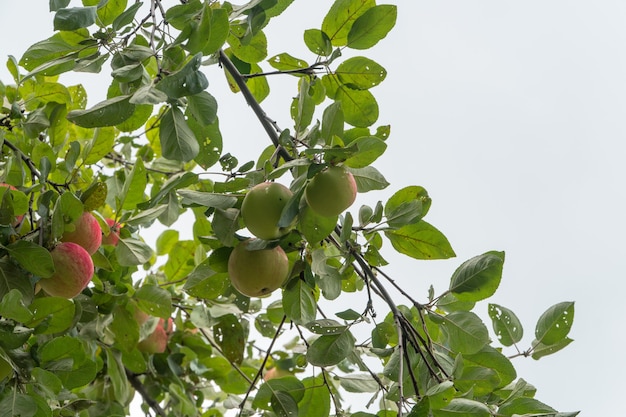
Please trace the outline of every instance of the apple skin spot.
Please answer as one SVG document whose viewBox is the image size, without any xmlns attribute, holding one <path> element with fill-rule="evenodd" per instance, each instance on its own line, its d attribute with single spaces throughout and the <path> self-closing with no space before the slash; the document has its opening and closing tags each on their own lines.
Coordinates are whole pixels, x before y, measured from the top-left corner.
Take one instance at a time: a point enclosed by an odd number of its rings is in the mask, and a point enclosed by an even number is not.
<svg viewBox="0 0 626 417">
<path fill-rule="evenodd" d="M 51 277 L 42 279 L 38 282 L 42 289 L 49 295 L 62 297 L 70 299 L 81 293 L 91 280 L 94 272 L 94 266 L 90 254 L 81 246 L 73 242 L 63 242 L 59 244 L 50 252 L 55 266 L 55 272 Z"/>
</svg>

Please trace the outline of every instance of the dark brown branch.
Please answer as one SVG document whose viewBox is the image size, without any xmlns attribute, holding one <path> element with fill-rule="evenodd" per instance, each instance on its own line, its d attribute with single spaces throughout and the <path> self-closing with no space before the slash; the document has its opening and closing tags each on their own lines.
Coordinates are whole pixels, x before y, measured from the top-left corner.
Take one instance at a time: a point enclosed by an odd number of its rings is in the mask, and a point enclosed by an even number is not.
<svg viewBox="0 0 626 417">
<path fill-rule="evenodd" d="M 324 67 L 327 64 L 324 62 L 320 62 L 305 68 L 301 68 L 290 70 L 281 70 L 266 72 L 250 74 L 242 74 L 243 79 L 249 79 L 263 76 L 278 75 L 288 74 L 295 75 L 293 74 L 314 75 L 316 71 Z"/>
<path fill-rule="evenodd" d="M 233 78 L 243 95 L 247 103 L 252 109 L 259 121 L 270 138 L 273 144 L 277 149 L 280 155 L 286 162 L 291 160 L 294 158 L 280 145 L 279 136 L 272 122 L 256 100 L 249 89 L 243 76 L 224 52 L 220 49 L 219 54 L 219 60 L 221 64 L 225 69 Z"/>
<path fill-rule="evenodd" d="M 8 140 L 4 139 L 3 141 L 3 145 L 6 146 L 18 155 L 27 166 L 33 175 L 43 182 L 46 182 L 54 187 L 57 191 L 62 192 L 62 189 L 67 187 L 65 185 L 56 183 L 48 180 L 42 176 L 41 172 L 37 168 L 29 157 L 21 151 L 18 147 Z"/>
<path fill-rule="evenodd" d="M 155 399 L 150 396 L 139 379 L 137 375 L 126 369 L 126 375 L 129 382 L 137 392 L 141 395 L 144 401 L 158 416 L 167 417 L 167 413 L 165 411 Z"/>
</svg>

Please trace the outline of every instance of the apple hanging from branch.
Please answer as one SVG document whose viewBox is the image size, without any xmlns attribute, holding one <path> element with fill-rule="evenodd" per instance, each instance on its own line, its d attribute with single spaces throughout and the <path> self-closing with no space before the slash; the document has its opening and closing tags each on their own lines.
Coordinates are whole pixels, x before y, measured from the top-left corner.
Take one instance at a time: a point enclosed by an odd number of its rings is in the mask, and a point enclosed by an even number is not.
<svg viewBox="0 0 626 417">
<path fill-rule="evenodd" d="M 120 236 L 120 224 L 113 219 L 107 217 L 106 222 L 110 228 L 108 236 L 103 233 L 101 244 L 106 245 L 117 246 Z"/>
<path fill-rule="evenodd" d="M 96 218 L 89 212 L 84 212 L 74 223 L 74 230 L 64 232 L 60 240 L 63 242 L 72 242 L 77 244 L 84 248 L 90 255 L 96 252 L 102 242 L 102 230 Z"/>
<path fill-rule="evenodd" d="M 45 292 L 49 295 L 63 297 L 70 299 L 79 294 L 88 284 L 91 280 L 94 272 L 94 265 L 90 255 L 83 247 L 76 243 L 72 242 L 61 242 L 50 253 L 52 257 L 55 269 L 54 273 L 51 277 L 41 279 L 38 283 Z"/>
<path fill-rule="evenodd" d="M 329 166 L 314 176 L 307 185 L 305 191 L 305 196 L 307 203 L 314 212 L 325 217 L 332 217 L 337 216 L 353 204 L 356 198 L 357 188 L 355 180 L 352 174 L 344 168 L 340 166 Z"/>
<path fill-rule="evenodd" d="M 246 195 L 241 206 L 241 213 L 244 224 L 253 235 L 260 239 L 269 240 L 277 239 L 289 232 L 293 228 L 294 224 L 286 227 L 279 227 L 278 225 L 282 212 L 293 193 L 285 186 L 279 183 L 271 182 L 266 182 L 255 185 Z"/>
<path fill-rule="evenodd" d="M 282 285 L 287 278 L 289 270 L 289 264 L 287 256 L 282 248 L 279 246 L 269 249 L 251 250 L 248 248 L 253 239 L 250 239 L 242 242 L 234 248 L 229 258 L 228 265 L 228 272 L 232 285 L 241 293 L 250 297 L 260 297 L 267 296 Z"/>
</svg>

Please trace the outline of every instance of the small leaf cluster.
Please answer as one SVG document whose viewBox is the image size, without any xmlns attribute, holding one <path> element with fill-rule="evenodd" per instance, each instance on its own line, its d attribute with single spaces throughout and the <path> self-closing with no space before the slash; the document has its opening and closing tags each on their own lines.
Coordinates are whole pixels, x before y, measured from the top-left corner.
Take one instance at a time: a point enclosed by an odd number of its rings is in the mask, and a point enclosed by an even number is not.
<svg viewBox="0 0 626 417">
<path fill-rule="evenodd" d="M 492 303 L 488 305 L 492 334 L 480 317 L 479 302 L 493 297 L 502 280 L 504 252 L 491 251 L 463 262 L 451 277 L 448 290 L 417 300 L 385 272 L 384 247 L 419 260 L 450 259 L 456 255 L 444 233 L 424 220 L 432 204 L 427 191 L 419 185 L 406 186 L 372 207 L 365 205 L 329 218 L 315 213 L 303 198 L 308 183 L 328 166 L 341 166 L 353 176 L 359 194 L 383 189 L 390 185 L 374 164 L 387 149 L 391 126 L 378 124 L 379 105 L 372 91 L 387 78 L 387 70 L 372 58 L 359 55 L 383 42 L 396 23 L 397 7 L 368 0 L 335 0 L 317 28 L 303 28 L 301 58 L 285 52 L 269 57 L 266 29 L 294 0 L 253 0 L 240 6 L 227 2 L 191 0 L 172 5 L 160 0 L 145 2 L 82 0 L 77 7 L 68 0 L 49 0 L 55 34 L 32 45 L 19 60 L 11 56 L 6 63 L 13 79 L 0 85 L 0 140 L 0 181 L 13 187 L 0 187 L 0 409 L 11 415 L 88 417 L 130 415 L 132 399 L 139 397 L 146 415 L 169 416 L 275 415 L 324 417 L 330 415 L 440 417 L 450 416 L 577 415 L 558 412 L 535 398 L 535 387 L 517 376 L 511 358 L 519 356 L 543 357 L 567 347 L 574 314 L 573 302 L 554 304 L 539 318 L 531 347 L 522 351 L 523 325 L 511 309 Z M 250 250 L 280 247 L 288 254 L 290 274 L 281 289 L 268 299 L 252 299 L 237 292 L 229 281 L 228 261 L 233 248 L 249 236 L 241 215 L 242 200 L 254 185 L 267 181 L 283 181 L 293 193 L 281 214 L 278 227 L 295 226 L 277 240 L 255 240 Z M 73 299 L 47 296 L 37 285 L 56 271 L 50 252 L 85 210 L 95 214 L 105 234 L 111 233 L 107 219 L 120 226 L 118 245 L 102 245 L 92 256 L 95 268 L 91 284 Z M 258 159 L 241 164 L 236 156 L 223 152 L 223 142 L 237 140 L 221 135 L 217 98 L 211 94 L 205 67 L 219 65 L 232 92 L 240 93 L 268 135 L 269 147 L 259 143 Z M 267 77 L 292 77 L 294 94 L 289 108 L 277 110 L 290 115 L 294 126 L 281 129 L 260 105 L 271 92 Z M 108 86 L 106 99 L 88 106 L 86 88 L 63 81 L 70 72 L 93 72 Z M 141 347 L 164 321 L 169 321 L 165 351 L 148 351 Z M 360 393 L 368 397 L 362 408 L 349 398 Z M 358 293 L 354 308 L 338 304 Z M 183 226 L 192 230 L 191 238 L 180 237 Z M 153 244 L 145 237 L 156 229 L 158 236 Z"/>
</svg>

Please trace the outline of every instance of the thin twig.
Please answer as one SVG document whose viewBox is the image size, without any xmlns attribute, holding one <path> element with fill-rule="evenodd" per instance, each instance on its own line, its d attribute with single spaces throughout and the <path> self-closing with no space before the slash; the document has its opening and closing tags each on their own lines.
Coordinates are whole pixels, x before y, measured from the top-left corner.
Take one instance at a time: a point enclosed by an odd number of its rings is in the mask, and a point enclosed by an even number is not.
<svg viewBox="0 0 626 417">
<path fill-rule="evenodd" d="M 240 409 L 239 416 L 243 416 L 244 408 L 245 404 L 251 392 L 254 388 L 264 369 L 268 359 L 271 354 L 274 345 L 279 335 L 286 320 L 286 315 L 284 315 L 281 321 L 269 346 L 262 362 L 252 382 L 249 386 L 244 398 L 241 402 L 239 407 Z"/>
</svg>

